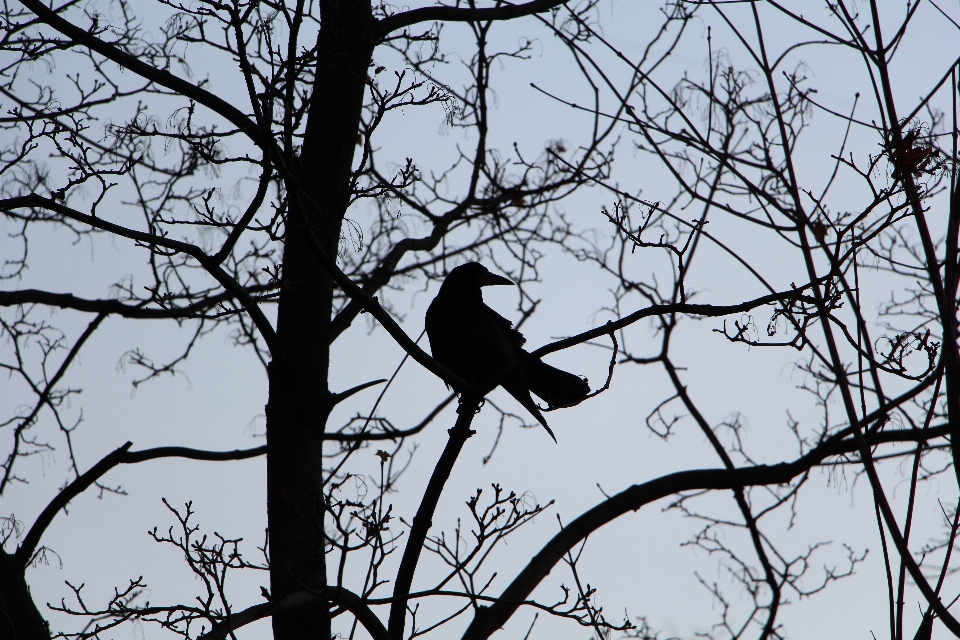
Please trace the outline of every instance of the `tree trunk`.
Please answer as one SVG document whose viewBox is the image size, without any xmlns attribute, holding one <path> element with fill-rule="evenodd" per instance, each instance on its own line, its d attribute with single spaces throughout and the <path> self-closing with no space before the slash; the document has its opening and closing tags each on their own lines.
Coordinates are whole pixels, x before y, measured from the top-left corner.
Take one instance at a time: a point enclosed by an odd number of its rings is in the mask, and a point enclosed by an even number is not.
<svg viewBox="0 0 960 640">
<path fill-rule="evenodd" d="M 16 557 L 0 549 L 0 638 L 22 640 L 50 640 L 49 626 L 34 604 L 24 576 L 25 569 Z"/>
<path fill-rule="evenodd" d="M 280 350 L 271 364 L 267 418 L 267 445 L 268 514 L 271 572 L 271 595 L 275 600 L 305 589 L 320 593 L 326 585 L 322 472 L 323 429 L 332 406 L 328 385 L 329 337 L 334 282 L 321 268 L 310 248 L 310 229 L 331 256 L 336 255 L 341 226 L 351 191 L 352 168 L 368 68 L 372 56 L 374 23 L 370 0 L 327 0 L 321 3 L 322 22 L 318 44 L 319 53 L 316 76 L 298 171 L 298 186 L 288 185 L 289 205 L 283 260 L 283 287 L 279 299 L 277 333 Z M 332 636 L 327 606 L 298 609 L 273 618 L 275 640 L 325 640 Z"/>
</svg>

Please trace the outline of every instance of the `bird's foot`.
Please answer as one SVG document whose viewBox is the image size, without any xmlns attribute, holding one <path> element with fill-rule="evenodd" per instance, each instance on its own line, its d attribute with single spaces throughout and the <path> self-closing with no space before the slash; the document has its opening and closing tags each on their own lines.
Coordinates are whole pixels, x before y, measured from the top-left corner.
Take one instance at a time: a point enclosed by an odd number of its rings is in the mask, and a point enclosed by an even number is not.
<svg viewBox="0 0 960 640">
<path fill-rule="evenodd" d="M 478 414 L 481 410 L 485 402 L 485 397 L 478 404 L 473 414 Z M 456 411 L 459 415 L 463 406 L 463 400 L 461 395 L 458 399 L 458 406 Z"/>
</svg>

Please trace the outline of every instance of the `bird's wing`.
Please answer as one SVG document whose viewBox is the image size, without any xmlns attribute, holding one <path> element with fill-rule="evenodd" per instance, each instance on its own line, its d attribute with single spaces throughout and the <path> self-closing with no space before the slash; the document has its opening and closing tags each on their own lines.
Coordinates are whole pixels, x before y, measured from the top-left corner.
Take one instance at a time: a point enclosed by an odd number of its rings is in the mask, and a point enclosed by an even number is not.
<svg viewBox="0 0 960 640">
<path fill-rule="evenodd" d="M 512 323 L 485 305 L 481 305 L 483 309 L 472 315 L 470 323 L 471 328 L 479 338 L 476 342 L 476 358 L 480 365 L 476 368 L 483 371 L 485 380 L 501 371 L 508 366 L 515 363 L 527 353 L 521 348 L 525 340 L 522 334 L 513 328 Z M 513 371 L 499 384 L 524 407 L 545 429 L 556 443 L 556 437 L 539 408 L 530 395 L 531 390 L 536 391 L 527 374 L 529 365 Z M 552 368 L 535 360 L 532 364 Z M 574 378 L 579 382 L 580 380 L 571 374 L 564 374 Z"/>
<path fill-rule="evenodd" d="M 548 403 L 551 408 L 577 405 L 590 393 L 588 382 L 582 378 L 534 359 L 525 364 L 517 377 L 524 387 Z M 495 322 L 514 349 L 517 358 L 523 358 L 529 354 L 522 347 L 526 340 L 521 332 L 513 328 L 512 323 L 487 306 L 483 305 L 491 319 Z M 544 421 L 540 420 L 542 424 L 549 430 Z M 539 420 L 542 416 L 535 412 Z"/>
<path fill-rule="evenodd" d="M 526 342 L 525 338 L 521 332 L 513 328 L 513 323 L 499 314 L 485 304 L 483 306 L 486 312 L 499 327 L 507 337 L 511 344 L 516 348 L 522 347 Z"/>
<path fill-rule="evenodd" d="M 428 310 L 425 323 L 433 356 L 472 384 L 480 384 L 515 362 L 519 357 L 514 346 L 516 337 L 511 334 L 510 323 L 482 304 L 476 305 L 452 304 L 438 297 Z"/>
</svg>

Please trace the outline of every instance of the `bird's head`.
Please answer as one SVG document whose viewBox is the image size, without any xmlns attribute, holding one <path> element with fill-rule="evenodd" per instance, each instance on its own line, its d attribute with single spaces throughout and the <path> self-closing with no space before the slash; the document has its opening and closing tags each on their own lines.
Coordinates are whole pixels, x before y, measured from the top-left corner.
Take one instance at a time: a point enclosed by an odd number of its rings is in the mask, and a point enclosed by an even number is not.
<svg viewBox="0 0 960 640">
<path fill-rule="evenodd" d="M 504 277 L 492 273 L 480 263 L 474 262 L 468 262 L 457 267 L 449 272 L 440 290 L 465 290 L 495 285 L 514 285 L 512 281 Z"/>
</svg>

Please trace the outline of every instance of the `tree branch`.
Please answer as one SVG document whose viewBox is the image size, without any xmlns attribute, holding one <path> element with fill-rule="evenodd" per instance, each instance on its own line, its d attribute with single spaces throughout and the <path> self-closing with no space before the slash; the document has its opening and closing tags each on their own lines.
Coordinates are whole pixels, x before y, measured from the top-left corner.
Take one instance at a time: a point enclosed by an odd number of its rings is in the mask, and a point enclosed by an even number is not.
<svg viewBox="0 0 960 640">
<path fill-rule="evenodd" d="M 698 315 L 704 317 L 721 317 L 735 313 L 743 313 L 768 304 L 800 298 L 800 292 L 826 280 L 829 275 L 812 283 L 786 291 L 773 293 L 733 305 L 719 305 L 680 303 L 648 306 L 615 321 L 611 321 L 594 329 L 546 345 L 532 352 L 529 356 L 536 358 L 580 344 L 604 336 L 633 324 L 642 319 L 652 316 L 678 314 Z"/>
<path fill-rule="evenodd" d="M 106 316 L 101 312 L 94 320 L 90 322 L 85 330 L 77 340 L 54 375 L 49 381 L 39 396 L 38 402 L 28 415 L 19 420 L 19 424 L 14 432 L 14 438 L 13 449 L 6 464 L 3 476 L 0 480 L 0 496 L 13 476 L 13 467 L 18 454 L 22 431 L 31 425 L 45 404 L 50 402 L 50 395 L 56 385 L 61 379 L 88 339 L 95 332 Z"/>
<path fill-rule="evenodd" d="M 229 615 L 224 622 L 217 625 L 209 632 L 201 636 L 196 640 L 223 640 L 234 631 L 257 620 L 270 616 L 283 613 L 310 605 L 327 604 L 340 605 L 351 612 L 370 634 L 374 640 L 393 640 L 390 635 L 376 616 L 359 596 L 341 587 L 327 587 L 327 593 L 323 595 L 303 591 L 292 594 L 277 602 L 270 602 L 254 606 L 238 613 Z"/>
<path fill-rule="evenodd" d="M 479 399 L 475 396 L 462 399 L 454 427 L 449 430 L 449 438 L 432 474 L 417 512 L 413 519 L 395 583 L 388 627 L 390 638 L 402 638 L 404 631 L 407 603 L 414 575 L 427 534 L 432 524 L 432 518 L 447 480 L 465 442 L 475 433 L 470 427 L 479 405 Z"/>
<path fill-rule="evenodd" d="M 425 368 L 436 375 L 459 392 L 475 394 L 475 389 L 458 375 L 429 355 L 412 340 L 381 305 L 376 297 L 366 292 L 340 269 L 321 244 L 312 227 L 306 224 L 308 245 L 319 264 L 332 278 L 345 294 L 361 305 L 363 310 L 371 314 L 409 355 Z"/>
<path fill-rule="evenodd" d="M 492 606 L 479 607 L 472 622 L 463 636 L 463 640 L 480 640 L 488 637 L 504 625 L 529 595 L 563 558 L 572 549 L 589 535 L 620 516 L 665 497 L 685 491 L 706 490 L 727 490 L 749 486 L 786 484 L 830 456 L 857 451 L 858 445 L 855 439 L 836 436 L 792 462 L 773 465 L 759 465 L 731 470 L 723 469 L 699 469 L 672 473 L 638 485 L 634 485 L 600 503 L 568 524 L 535 555 Z M 900 430 L 879 433 L 870 440 L 889 442 L 918 439 L 922 437 L 945 437 L 949 432 L 948 425 L 924 432 L 918 429 Z"/>
<path fill-rule="evenodd" d="M 544 12 L 565 4 L 569 0 L 534 0 L 527 3 L 517 5 L 505 4 L 489 8 L 464 8 L 444 6 L 437 6 L 415 9 L 396 14 L 380 20 L 378 31 L 379 40 L 383 38 L 393 31 L 422 22 L 442 21 L 447 22 L 479 22 L 508 20 Z"/>
<path fill-rule="evenodd" d="M 137 305 L 130 305 L 114 299 L 90 299 L 80 298 L 68 293 L 58 293 L 33 289 L 24 289 L 15 291 L 0 291 L 0 307 L 28 304 L 40 304 L 53 307 L 107 315 L 117 315 L 125 318 L 144 319 L 175 319 L 190 318 L 221 303 L 236 298 L 229 292 L 205 297 L 197 302 L 183 307 L 167 308 L 148 308 L 142 305 L 152 301 L 146 301 Z M 276 285 L 261 285 L 257 287 L 244 288 L 249 294 L 275 289 Z"/>
<path fill-rule="evenodd" d="M 220 267 L 215 261 L 196 245 L 145 232 L 133 230 L 78 211 L 49 198 L 45 198 L 37 194 L 0 200 L 0 210 L 33 207 L 46 209 L 96 228 L 151 246 L 159 246 L 189 255 L 198 261 L 204 269 L 238 300 L 256 325 L 274 358 L 279 357 L 275 331 L 257 304 L 243 287 Z"/>
<path fill-rule="evenodd" d="M 25 568 L 32 559 L 41 538 L 46 529 L 50 525 L 58 511 L 63 508 L 75 497 L 85 490 L 107 472 L 122 461 L 123 456 L 132 445 L 131 441 L 126 443 L 106 456 L 85 473 L 79 476 L 62 490 L 47 506 L 40 514 L 14 554 L 18 566 Z"/>
<path fill-rule="evenodd" d="M 254 122 L 232 104 L 213 94 L 164 70 L 158 69 L 123 51 L 101 40 L 89 32 L 75 25 L 45 5 L 39 0 L 20 0 L 21 4 L 37 15 L 40 20 L 76 43 L 82 45 L 150 81 L 172 90 L 201 104 L 228 120 L 260 147 L 265 149 L 273 145 L 272 139 L 264 135 Z"/>
<path fill-rule="evenodd" d="M 183 447 L 160 447 L 139 451 L 129 452 L 132 442 L 127 442 L 103 458 L 89 470 L 78 477 L 57 494 L 37 518 L 15 553 L 19 566 L 24 567 L 30 562 L 43 534 L 52 522 L 56 513 L 110 470 L 120 464 L 131 464 L 164 457 L 180 457 L 198 460 L 216 461 L 239 460 L 264 455 L 267 450 L 266 445 L 251 449 L 219 452 L 201 450 Z"/>
<path fill-rule="evenodd" d="M 329 433 L 325 433 L 324 439 L 333 441 L 344 442 L 387 440 L 394 440 L 407 437 L 418 433 L 430 423 L 453 399 L 457 397 L 457 393 L 452 393 L 443 401 L 439 404 L 417 425 L 408 429 L 402 430 L 387 431 L 372 433 L 345 433 L 339 432 Z"/>
<path fill-rule="evenodd" d="M 376 379 L 378 380 L 369 381 L 355 386 L 342 392 L 331 394 L 332 404 L 335 405 L 347 399 L 353 395 L 365 389 L 388 381 L 385 379 Z"/>
<path fill-rule="evenodd" d="M 648 317 L 681 313 L 706 317 L 720 317 L 736 313 L 742 313 L 767 304 L 789 300 L 799 299 L 803 290 L 813 287 L 815 283 L 809 284 L 783 292 L 774 293 L 733 305 L 718 305 L 679 303 L 660 305 L 652 305 L 639 310 L 615 321 L 610 321 L 601 326 L 561 340 L 540 347 L 501 371 L 478 387 L 483 395 L 489 392 L 514 371 L 519 369 L 531 360 L 584 343 L 599 337 L 608 335 Z M 830 276 L 826 276 L 817 281 L 818 284 Z"/>
<path fill-rule="evenodd" d="M 121 464 L 131 464 L 166 457 L 176 457 L 204 461 L 222 461 L 243 460 L 267 454 L 267 444 L 258 447 L 247 449 L 240 449 L 228 451 L 212 451 L 176 446 L 158 447 L 139 451 L 125 452 Z"/>
</svg>

